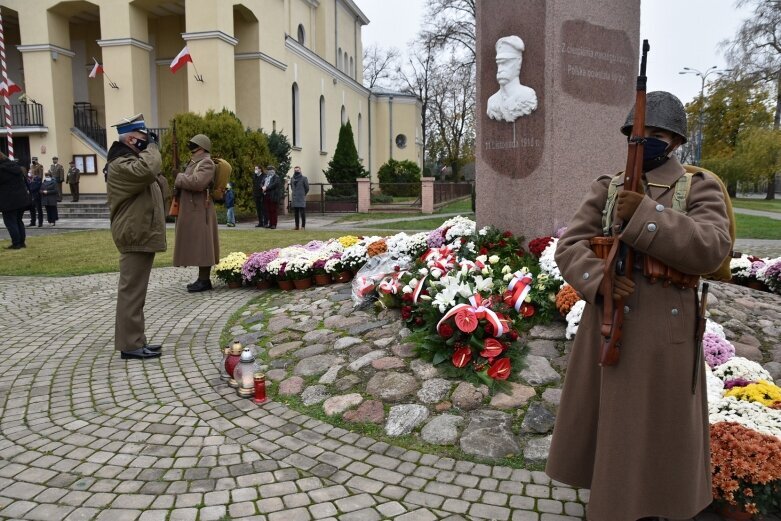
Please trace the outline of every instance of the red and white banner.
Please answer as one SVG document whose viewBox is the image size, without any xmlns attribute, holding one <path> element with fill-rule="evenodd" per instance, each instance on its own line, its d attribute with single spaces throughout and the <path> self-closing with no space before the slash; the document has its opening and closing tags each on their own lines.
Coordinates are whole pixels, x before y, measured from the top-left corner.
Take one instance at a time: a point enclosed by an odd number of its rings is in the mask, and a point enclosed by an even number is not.
<svg viewBox="0 0 781 521">
<path fill-rule="evenodd" d="M 101 74 L 105 72 L 102 65 L 94 58 L 93 59 L 95 63 L 94 66 L 89 74 L 89 78 L 94 78 L 98 75 L 96 74 Z"/>
<path fill-rule="evenodd" d="M 188 49 L 186 45 L 180 52 L 173 60 L 170 65 L 171 71 L 174 73 L 178 71 L 181 68 L 188 62 L 192 63 L 193 61 Z"/>
<path fill-rule="evenodd" d="M 9 78 L 7 83 L 4 81 L 0 81 L 0 96 L 10 96 L 18 92 L 22 91 L 20 87 L 11 80 Z"/>
</svg>

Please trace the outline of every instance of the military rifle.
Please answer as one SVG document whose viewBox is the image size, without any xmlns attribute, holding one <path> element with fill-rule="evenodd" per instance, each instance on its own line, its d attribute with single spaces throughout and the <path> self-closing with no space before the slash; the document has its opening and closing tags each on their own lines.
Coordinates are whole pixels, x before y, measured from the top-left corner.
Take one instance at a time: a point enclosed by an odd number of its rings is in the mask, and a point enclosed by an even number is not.
<svg viewBox="0 0 781 521">
<path fill-rule="evenodd" d="M 615 277 L 622 276 L 633 279 L 634 251 L 620 239 L 625 223 L 617 215 L 612 224 L 613 241 L 605 263 L 603 279 L 601 283 L 601 292 L 604 298 L 603 309 L 603 321 L 600 329 L 603 340 L 600 357 L 600 366 L 616 366 L 619 362 L 624 312 L 624 298 L 612 299 Z M 645 136 L 645 123 L 647 79 L 646 74 L 647 54 L 651 48 L 647 40 L 643 40 L 640 70 L 636 84 L 636 97 L 631 135 L 629 139 L 626 165 L 624 176 L 623 190 L 639 191 L 642 173 Z"/>
</svg>

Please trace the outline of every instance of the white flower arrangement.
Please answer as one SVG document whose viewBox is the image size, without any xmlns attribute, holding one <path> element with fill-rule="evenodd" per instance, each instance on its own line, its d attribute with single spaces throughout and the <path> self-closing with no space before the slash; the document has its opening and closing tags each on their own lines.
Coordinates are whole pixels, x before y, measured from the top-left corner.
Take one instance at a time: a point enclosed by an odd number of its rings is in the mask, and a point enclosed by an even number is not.
<svg viewBox="0 0 781 521">
<path fill-rule="evenodd" d="M 709 420 L 710 424 L 721 422 L 735 422 L 758 432 L 781 438 L 781 410 L 772 409 L 756 402 L 740 400 L 732 396 L 728 396 L 708 404 Z"/>
<path fill-rule="evenodd" d="M 278 257 L 268 263 L 266 269 L 269 274 L 275 277 L 278 276 L 282 266 L 286 264 L 287 260 Z"/>
<path fill-rule="evenodd" d="M 460 237 L 467 237 L 473 235 L 476 230 L 476 223 L 468 218 L 460 216 L 456 216 L 444 222 L 438 229 L 447 229 L 445 236 L 445 240 L 449 242 L 454 239 Z"/>
<path fill-rule="evenodd" d="M 705 333 L 710 333 L 715 335 L 721 338 L 726 340 L 726 336 L 724 332 L 723 326 L 708 318 L 706 321 L 706 326 Z"/>
<path fill-rule="evenodd" d="M 752 262 L 746 254 L 742 254 L 739 258 L 734 258 L 730 260 L 730 269 L 733 277 L 739 280 L 746 280 L 750 278 L 751 272 Z"/>
<path fill-rule="evenodd" d="M 342 255 L 342 262 L 344 266 L 351 268 L 358 268 L 365 264 L 368 259 L 367 245 L 359 241 L 359 242 L 345 249 Z"/>
<path fill-rule="evenodd" d="M 709 404 L 720 401 L 724 396 L 724 382 L 714 375 L 712 370 L 706 363 L 704 366 L 706 373 L 707 399 Z"/>
<path fill-rule="evenodd" d="M 331 259 L 326 262 L 324 268 L 327 274 L 339 274 L 342 270 L 342 259 Z"/>
<path fill-rule="evenodd" d="M 292 276 L 302 276 L 307 274 L 311 274 L 313 261 L 310 257 L 302 255 L 288 260 L 285 270 Z"/>
<path fill-rule="evenodd" d="M 567 325 L 565 335 L 567 340 L 574 338 L 578 329 L 586 303 L 584 300 L 580 300 L 572 306 L 566 317 Z"/>
<path fill-rule="evenodd" d="M 541 270 L 548 275 L 558 281 L 564 281 L 564 280 L 554 258 L 557 245 L 559 238 L 553 238 L 542 253 L 539 260 Z"/>
<path fill-rule="evenodd" d="M 771 375 L 758 363 L 745 358 L 736 356 L 714 369 L 714 375 L 724 382 L 725 381 L 741 378 L 750 382 L 756 382 L 760 380 L 765 380 L 769 382 L 773 382 Z"/>
</svg>

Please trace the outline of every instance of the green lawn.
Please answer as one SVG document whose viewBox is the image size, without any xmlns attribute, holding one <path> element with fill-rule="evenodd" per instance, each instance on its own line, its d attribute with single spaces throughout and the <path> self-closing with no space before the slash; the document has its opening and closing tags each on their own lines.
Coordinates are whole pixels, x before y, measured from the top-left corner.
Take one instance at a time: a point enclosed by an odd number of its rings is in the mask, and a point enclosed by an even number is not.
<svg viewBox="0 0 781 521">
<path fill-rule="evenodd" d="M 115 247 L 109 230 L 89 230 L 26 238 L 27 249 L 11 250 L 0 249 L 0 275 L 30 275 L 65 276 L 118 271 L 118 253 Z M 336 230 L 299 232 L 283 230 L 220 230 L 220 251 L 223 256 L 234 251 L 254 252 L 301 243 L 305 243 L 313 239 L 324 240 L 342 235 L 346 233 L 355 234 L 355 231 L 341 232 Z M 173 229 L 167 229 L 168 251 L 156 255 L 154 267 L 170 267 L 172 263 L 174 236 Z"/>
<path fill-rule="evenodd" d="M 418 216 L 423 215 L 419 212 L 399 213 L 376 213 L 357 213 L 346 215 L 337 220 L 335 223 L 344 223 L 365 222 L 369 223 L 374 220 L 379 220 L 394 219 L 411 216 Z M 444 206 L 435 212 L 436 214 L 459 213 L 463 215 L 467 215 L 472 213 L 471 198 L 466 198 L 454 202 Z"/>
<path fill-rule="evenodd" d="M 743 208 L 747 209 L 781 213 L 781 200 L 770 200 L 741 198 L 732 199 L 732 203 L 735 208 Z"/>
<path fill-rule="evenodd" d="M 781 220 L 741 214 L 735 214 L 737 231 L 737 237 L 747 239 L 760 239 L 781 240 Z"/>
</svg>

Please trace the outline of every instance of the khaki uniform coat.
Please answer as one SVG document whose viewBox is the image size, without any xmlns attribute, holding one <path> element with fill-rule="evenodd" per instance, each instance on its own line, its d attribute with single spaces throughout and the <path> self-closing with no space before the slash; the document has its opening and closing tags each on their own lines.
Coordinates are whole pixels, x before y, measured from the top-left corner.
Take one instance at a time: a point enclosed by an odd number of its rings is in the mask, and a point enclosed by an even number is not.
<svg viewBox="0 0 781 521">
<path fill-rule="evenodd" d="M 160 174 L 162 166 L 161 156 L 156 144 L 151 144 L 137 155 L 127 146 L 117 142 L 109 149 L 107 196 L 110 212 L 112 237 L 119 252 L 124 253 L 140 252 L 147 253 L 166 251 L 165 213 L 164 200 L 167 190 L 167 183 Z"/>
<path fill-rule="evenodd" d="M 174 266 L 197 266 L 201 267 L 212 266 L 219 262 L 219 248 L 216 212 L 209 191 L 215 175 L 216 166 L 208 153 L 200 153 L 192 158 L 186 167 L 185 172 L 177 175 L 174 187 L 179 190 L 180 209 L 176 224 L 175 242 L 173 260 Z"/>
<path fill-rule="evenodd" d="M 598 365 L 601 343 L 602 297 L 598 295 L 604 263 L 591 252 L 588 239 L 602 234 L 601 214 L 605 205 L 610 177 L 604 176 L 592 183 L 590 190 L 558 245 L 555 259 L 565 279 L 588 301 L 572 349 L 546 471 L 553 479 L 591 490 L 587 514 L 590 521 L 633 521 L 649 515 L 675 519 L 692 518 L 712 501 L 708 419 L 704 369 L 700 373 L 696 394 L 691 393 L 695 351 L 696 290 L 651 284 L 636 268 L 634 272 L 635 291 L 627 300 L 619 365 L 600 369 Z M 700 174 L 693 176 L 686 214 L 670 209 L 674 189 L 651 187 L 624 231 L 624 240 L 640 254 L 646 253 L 683 272 L 693 274 L 711 273 L 730 251 L 729 222 L 722 193 L 717 181 Z M 677 160 L 673 159 L 647 174 L 648 182 L 671 185 L 685 172 Z"/>
</svg>

